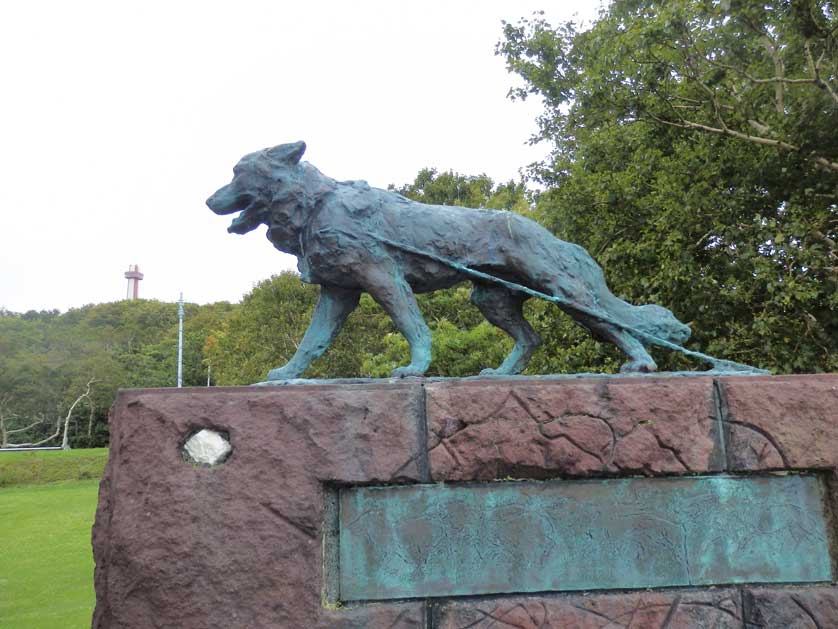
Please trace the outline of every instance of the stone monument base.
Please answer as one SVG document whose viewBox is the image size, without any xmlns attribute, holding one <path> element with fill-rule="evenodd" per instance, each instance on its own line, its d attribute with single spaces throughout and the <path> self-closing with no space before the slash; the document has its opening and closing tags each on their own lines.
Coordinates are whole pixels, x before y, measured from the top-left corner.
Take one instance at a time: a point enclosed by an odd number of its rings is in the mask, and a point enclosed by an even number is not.
<svg viewBox="0 0 838 629">
<path fill-rule="evenodd" d="M 650 378 L 409 380 L 392 383 L 121 391 L 112 410 L 110 456 L 101 486 L 93 538 L 97 600 L 93 627 L 478 628 L 838 627 L 838 375 Z"/>
</svg>

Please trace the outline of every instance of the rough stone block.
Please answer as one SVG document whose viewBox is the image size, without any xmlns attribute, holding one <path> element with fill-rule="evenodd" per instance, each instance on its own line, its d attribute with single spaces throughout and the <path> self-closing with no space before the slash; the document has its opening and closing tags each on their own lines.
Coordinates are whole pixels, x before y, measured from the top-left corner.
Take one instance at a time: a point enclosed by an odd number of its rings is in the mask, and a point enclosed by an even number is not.
<svg viewBox="0 0 838 629">
<path fill-rule="evenodd" d="M 538 627 L 608 628 L 757 627 L 838 627 L 838 586 L 779 587 L 753 586 L 570 595 L 554 594 L 526 597 L 519 592 L 496 598 L 465 598 L 334 605 L 340 578 L 335 569 L 338 514 L 331 510 L 342 488 L 438 481 L 692 475 L 725 471 L 826 470 L 834 556 L 838 493 L 838 375 L 778 377 L 724 377 L 668 378 L 503 379 L 439 382 L 408 381 L 382 384 L 315 385 L 262 388 L 121 391 L 111 417 L 111 453 L 102 485 L 93 536 L 97 601 L 93 627 L 208 627 L 417 628 Z M 232 448 L 231 454 L 203 458 L 183 453 L 185 442 L 204 428 L 216 431 Z"/>
<path fill-rule="evenodd" d="M 838 375 L 803 376 L 735 377 L 720 378 L 723 418 L 726 428 L 726 444 L 730 469 L 736 471 L 771 469 L 811 469 L 838 468 Z"/>
<path fill-rule="evenodd" d="M 434 480 L 485 480 L 503 478 L 543 478 L 561 476 L 582 477 L 614 473 L 655 475 L 714 472 L 723 469 L 724 461 L 719 441 L 712 378 L 622 378 L 539 381 L 504 380 L 431 383 L 427 388 L 430 465 Z"/>
<path fill-rule="evenodd" d="M 824 587 L 807 587 L 776 589 L 758 588 L 743 590 L 743 610 L 746 629 L 824 629 L 838 627 L 838 586 L 826 586 Z"/>
<path fill-rule="evenodd" d="M 645 592 L 607 595 L 520 597 L 445 603 L 435 609 L 433 614 L 437 629 L 492 629 L 510 627 L 521 629 L 610 629 L 614 628 L 649 629 L 694 629 L 698 628 L 729 629 L 741 629 L 742 625 L 739 593 L 732 589 L 713 589 L 701 592 L 689 591 Z"/>
<path fill-rule="evenodd" d="M 93 535 L 97 600 L 93 627 L 229 628 L 234 627 L 422 627 L 423 607 L 421 602 L 370 606 L 330 611 L 323 606 L 323 558 L 324 488 L 331 484 L 414 482 L 424 477 L 419 460 L 422 388 L 414 384 L 387 385 L 121 391 L 112 414 L 110 457 L 100 489 L 100 500 Z M 232 451 L 224 463 L 211 467 L 185 460 L 181 449 L 187 438 L 203 427 L 227 434 Z"/>
</svg>

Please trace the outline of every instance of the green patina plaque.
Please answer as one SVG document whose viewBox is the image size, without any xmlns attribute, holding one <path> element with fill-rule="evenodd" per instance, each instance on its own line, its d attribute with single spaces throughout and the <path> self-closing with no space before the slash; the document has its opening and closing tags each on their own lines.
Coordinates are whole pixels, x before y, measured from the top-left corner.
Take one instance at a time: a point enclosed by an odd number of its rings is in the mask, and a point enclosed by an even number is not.
<svg viewBox="0 0 838 629">
<path fill-rule="evenodd" d="M 704 477 L 586 481 L 503 482 L 460 485 L 425 485 L 353 488 L 340 491 L 339 544 L 339 595 L 343 601 L 487 594 L 725 584 L 831 581 L 832 573 L 826 529 L 822 482 L 813 475 L 752 477 Z"/>
</svg>

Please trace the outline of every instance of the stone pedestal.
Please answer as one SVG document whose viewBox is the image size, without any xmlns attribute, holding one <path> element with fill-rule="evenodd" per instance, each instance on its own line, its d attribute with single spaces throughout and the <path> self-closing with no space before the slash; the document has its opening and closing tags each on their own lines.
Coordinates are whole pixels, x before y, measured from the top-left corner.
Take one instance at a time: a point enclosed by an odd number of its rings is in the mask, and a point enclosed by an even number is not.
<svg viewBox="0 0 838 629">
<path fill-rule="evenodd" d="M 838 588 L 835 584 L 838 526 L 838 375 L 779 377 L 645 377 L 641 378 L 416 380 L 382 383 L 121 391 L 111 414 L 111 455 L 102 482 L 93 536 L 97 597 L 93 627 L 288 627 L 414 627 L 418 628 L 537 627 L 838 627 Z M 446 491 L 464 486 L 487 491 L 522 480 L 546 481 L 561 493 L 571 480 L 681 477 L 754 477 L 761 483 L 801 472 L 819 485 L 824 505 L 786 501 L 801 519 L 778 527 L 770 511 L 751 525 L 756 536 L 791 535 L 802 551 L 822 548 L 826 558 L 807 580 L 785 586 L 763 568 L 752 581 L 743 581 L 734 570 L 714 586 L 647 588 L 623 589 L 578 592 L 560 582 L 554 591 L 525 594 L 513 584 L 481 597 L 454 596 L 429 587 L 434 596 L 354 601 L 341 596 L 340 544 L 352 522 L 342 521 L 340 508 L 359 487 L 423 484 L 430 496 L 441 481 Z M 403 559 L 420 578 L 436 533 L 426 529 L 438 518 L 467 539 L 475 521 L 457 521 L 457 507 L 446 506 L 443 514 L 399 535 L 417 538 Z M 184 444 L 205 429 L 232 448 L 211 465 Z M 629 536 L 611 542 L 646 561 L 672 540 L 646 543 L 629 530 Z M 384 547 L 393 541 L 387 524 L 352 529 Z M 644 491 L 637 489 L 622 507 L 638 505 L 648 518 L 655 514 Z M 508 552 L 501 542 L 491 542 L 498 557 Z M 672 548 L 674 558 L 698 555 Z M 798 562 L 799 579 L 811 573 Z M 375 588 L 375 572 L 364 586 Z M 591 534 L 600 530 L 592 517 Z"/>
</svg>

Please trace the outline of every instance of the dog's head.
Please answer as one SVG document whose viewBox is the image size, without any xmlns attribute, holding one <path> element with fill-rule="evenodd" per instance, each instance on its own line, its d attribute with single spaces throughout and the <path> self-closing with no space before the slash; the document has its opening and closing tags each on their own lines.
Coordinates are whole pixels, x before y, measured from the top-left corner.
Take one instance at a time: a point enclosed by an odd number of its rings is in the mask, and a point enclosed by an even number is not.
<svg viewBox="0 0 838 629">
<path fill-rule="evenodd" d="M 228 228 L 229 233 L 244 234 L 267 222 L 271 215 L 272 210 L 295 201 L 299 187 L 299 175 L 297 166 L 306 148 L 305 142 L 285 144 L 246 155 L 238 163 L 233 169 L 234 175 L 231 183 L 219 189 L 206 202 L 209 208 L 217 214 L 223 215 L 240 212 Z"/>
</svg>

